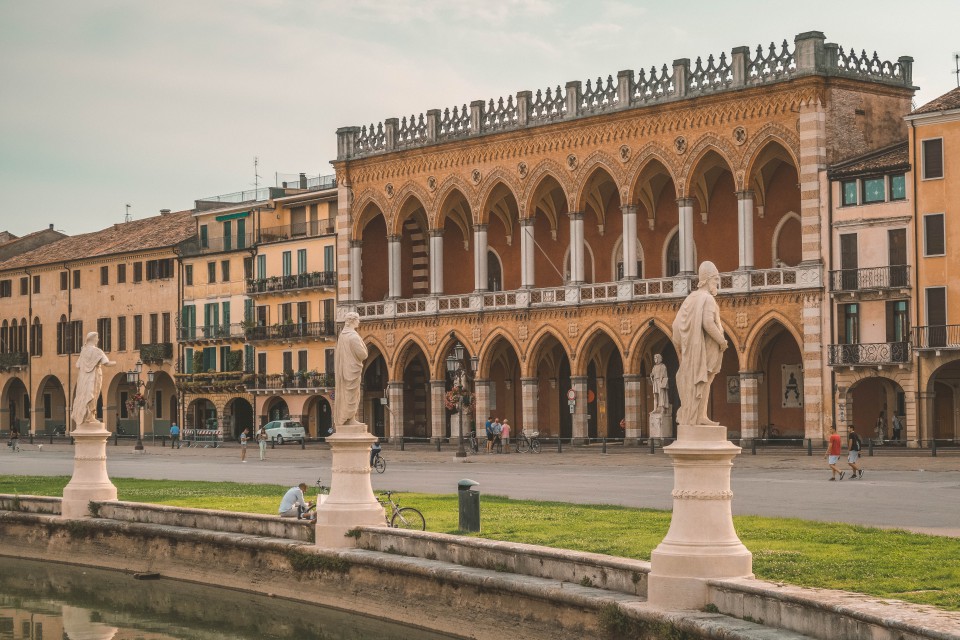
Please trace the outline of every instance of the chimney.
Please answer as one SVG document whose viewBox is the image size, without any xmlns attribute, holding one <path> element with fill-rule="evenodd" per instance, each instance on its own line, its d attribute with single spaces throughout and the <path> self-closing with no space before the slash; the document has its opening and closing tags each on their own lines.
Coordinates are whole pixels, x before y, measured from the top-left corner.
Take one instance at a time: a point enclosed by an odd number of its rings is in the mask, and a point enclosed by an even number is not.
<svg viewBox="0 0 960 640">
<path fill-rule="evenodd" d="M 52 224 L 49 224 L 49 230 L 53 230 L 54 228 L 54 224 L 50 223 Z"/>
<path fill-rule="evenodd" d="M 169 209 L 160 209 L 160 215 L 162 216 L 170 214 L 171 210 Z"/>
</svg>

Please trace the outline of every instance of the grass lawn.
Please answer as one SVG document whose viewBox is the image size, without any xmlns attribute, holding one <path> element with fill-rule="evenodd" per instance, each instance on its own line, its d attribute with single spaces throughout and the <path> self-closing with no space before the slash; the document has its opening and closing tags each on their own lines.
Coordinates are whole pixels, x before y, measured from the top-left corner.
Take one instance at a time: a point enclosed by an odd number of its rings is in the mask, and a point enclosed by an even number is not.
<svg viewBox="0 0 960 640">
<path fill-rule="evenodd" d="M 840 589 L 960 610 L 960 539 L 925 535 L 853 525 L 821 523 L 795 519 L 743 516 L 733 518 L 740 538 L 754 556 L 753 567 L 757 578 L 806 586 Z M 510 499 L 485 495 L 480 498 L 484 538 L 536 544 L 649 560 L 652 549 L 663 539 L 669 526 L 670 512 L 602 505 L 578 505 Z M 228 483 L 180 482 L 115 478 L 120 500 L 258 513 L 275 513 L 286 486 Z M 398 501 L 423 511 L 429 531 L 457 533 L 457 497 L 453 495 L 403 494 Z M 68 477 L 0 476 L 0 493 L 32 495 L 61 495 Z"/>
</svg>

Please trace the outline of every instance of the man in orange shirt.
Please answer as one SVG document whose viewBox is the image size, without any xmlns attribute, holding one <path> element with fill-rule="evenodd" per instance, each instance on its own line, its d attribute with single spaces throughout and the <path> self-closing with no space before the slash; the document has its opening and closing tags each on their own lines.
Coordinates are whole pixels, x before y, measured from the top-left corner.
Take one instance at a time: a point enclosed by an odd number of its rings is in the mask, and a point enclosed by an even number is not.
<svg viewBox="0 0 960 640">
<path fill-rule="evenodd" d="M 836 481 L 838 473 L 841 481 L 846 474 L 836 466 L 841 454 L 842 445 L 842 441 L 835 427 L 831 427 L 827 450 L 823 456 L 828 459 L 829 465 L 832 471 L 832 475 L 829 481 Z"/>
</svg>

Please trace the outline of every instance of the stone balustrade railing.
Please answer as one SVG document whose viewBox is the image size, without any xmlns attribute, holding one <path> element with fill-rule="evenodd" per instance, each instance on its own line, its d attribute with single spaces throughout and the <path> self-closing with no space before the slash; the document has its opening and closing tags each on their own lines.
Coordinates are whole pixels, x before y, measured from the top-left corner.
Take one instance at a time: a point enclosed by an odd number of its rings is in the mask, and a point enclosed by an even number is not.
<svg viewBox="0 0 960 640">
<path fill-rule="evenodd" d="M 362 320 L 394 318 L 428 315 L 554 307 L 677 298 L 686 297 L 696 286 L 696 277 L 677 276 L 668 278 L 634 280 L 555 287 L 441 296 L 432 296 L 361 303 L 342 302 L 338 305 L 337 320 L 342 322 L 347 311 L 356 311 Z M 821 288 L 823 284 L 820 265 L 803 266 L 721 273 L 720 296 L 770 291 Z"/>
<path fill-rule="evenodd" d="M 781 45 L 757 46 L 754 51 L 744 46 L 733 48 L 728 59 L 726 52 L 693 62 L 686 58 L 636 73 L 630 69 L 585 82 L 574 81 L 537 91 L 523 91 L 497 99 L 479 100 L 445 109 L 435 109 L 401 118 L 389 118 L 375 125 L 338 128 L 338 161 L 411 148 L 501 131 L 543 125 L 609 111 L 621 110 L 772 83 L 810 75 L 849 77 L 867 81 L 908 87 L 912 86 L 912 58 L 903 55 L 896 61 L 884 61 L 874 52 L 872 56 L 826 42 L 824 33 L 813 31 L 796 35 L 792 50 L 785 39 Z"/>
</svg>

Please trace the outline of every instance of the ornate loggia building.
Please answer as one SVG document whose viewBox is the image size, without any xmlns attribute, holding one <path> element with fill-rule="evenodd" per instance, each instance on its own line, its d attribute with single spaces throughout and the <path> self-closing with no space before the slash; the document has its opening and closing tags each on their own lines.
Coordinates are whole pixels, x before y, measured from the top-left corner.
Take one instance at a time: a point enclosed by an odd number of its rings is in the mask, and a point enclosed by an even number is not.
<svg viewBox="0 0 960 640">
<path fill-rule="evenodd" d="M 364 418 L 379 435 L 441 438 L 456 434 L 443 398 L 451 383 L 444 362 L 458 340 L 477 361 L 475 415 L 494 413 L 514 425 L 574 439 L 621 436 L 646 437 L 652 400 L 649 376 L 655 354 L 661 354 L 672 375 L 678 360 L 671 342 L 671 324 L 682 299 L 696 284 L 697 264 L 711 259 L 723 274 L 719 302 L 729 344 L 712 398 L 712 413 L 737 437 L 780 435 L 819 438 L 832 419 L 825 265 L 828 165 L 903 140 L 912 94 L 911 57 L 889 62 L 825 42 L 822 32 L 809 32 L 779 46 L 733 49 L 729 56 L 677 60 L 668 66 L 540 90 L 338 131 L 338 316 L 355 309 L 371 351 L 365 374 Z"/>
</svg>

